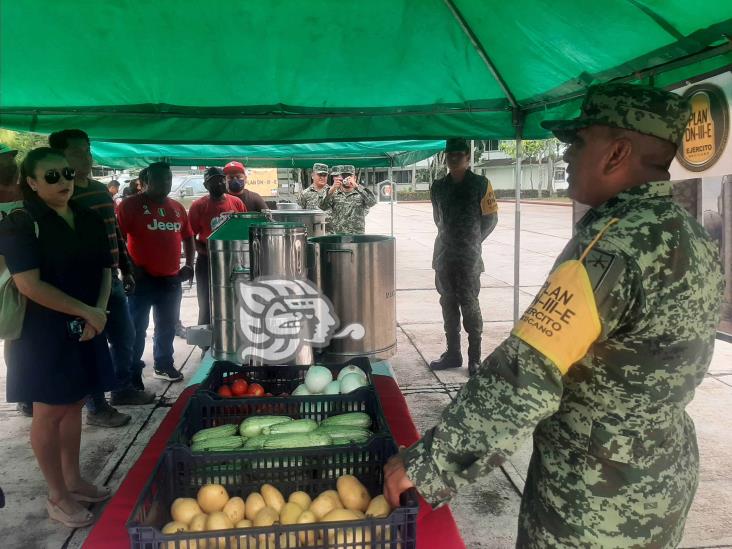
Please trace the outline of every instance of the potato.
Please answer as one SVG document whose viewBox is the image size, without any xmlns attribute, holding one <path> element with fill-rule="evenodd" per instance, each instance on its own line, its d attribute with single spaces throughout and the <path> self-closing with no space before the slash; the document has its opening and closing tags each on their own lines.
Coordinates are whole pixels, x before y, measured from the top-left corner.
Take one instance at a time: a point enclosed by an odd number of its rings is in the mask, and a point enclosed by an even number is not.
<svg viewBox="0 0 732 549">
<path fill-rule="evenodd" d="M 332 497 L 324 494 L 320 494 L 312 503 L 309 508 L 309 509 L 315 516 L 317 520 L 320 520 L 329 513 L 336 508 Z"/>
<path fill-rule="evenodd" d="M 296 524 L 299 517 L 302 514 L 303 510 L 298 504 L 291 502 L 287 502 L 283 507 L 280 513 L 280 524 L 287 525 Z"/>
<path fill-rule="evenodd" d="M 206 484 L 199 489 L 197 496 L 197 502 L 203 512 L 208 513 L 220 512 L 223 509 L 229 498 L 227 491 L 222 485 L 216 484 Z"/>
<path fill-rule="evenodd" d="M 260 494 L 256 492 L 252 492 L 247 498 L 245 504 L 245 512 L 246 518 L 253 521 L 256 517 L 259 512 L 266 506 L 266 504 L 263 498 Z"/>
<path fill-rule="evenodd" d="M 367 517 L 382 518 L 388 517 L 391 512 L 390 506 L 383 495 L 379 495 L 372 499 L 365 513 Z"/>
<path fill-rule="evenodd" d="M 253 536 L 243 535 L 239 537 L 239 542 L 238 547 L 241 549 L 254 549 L 258 546 L 257 541 Z M 243 519 L 236 523 L 235 528 L 251 528 L 253 525 L 252 521 L 247 519 Z M 236 538 L 232 536 L 231 541 L 232 541 L 231 546 L 233 547 L 237 547 L 236 542 Z"/>
<path fill-rule="evenodd" d="M 274 509 L 270 507 L 266 506 L 259 511 L 253 522 L 253 526 L 256 527 L 270 526 L 274 524 L 279 522 L 279 513 Z"/>
<path fill-rule="evenodd" d="M 333 502 L 336 509 L 343 509 L 344 507 L 343 503 L 337 491 L 335 490 L 326 490 L 320 494 L 331 498 Z"/>
<path fill-rule="evenodd" d="M 349 475 L 343 475 L 337 481 L 338 494 L 345 508 L 353 510 L 367 511 L 371 498 L 366 488 L 355 476 Z"/>
<path fill-rule="evenodd" d="M 208 517 L 205 513 L 199 513 L 192 518 L 188 526 L 189 531 L 194 532 L 199 532 L 204 531 L 206 526 L 206 522 Z"/>
<path fill-rule="evenodd" d="M 261 486 L 260 492 L 267 506 L 268 506 L 274 509 L 279 513 L 286 502 L 281 492 L 273 486 L 269 484 L 265 484 Z"/>
<path fill-rule="evenodd" d="M 309 510 L 305 510 L 300 516 L 297 521 L 297 524 L 313 524 L 317 522 L 317 517 L 313 512 Z M 302 545 L 315 545 L 316 539 L 314 530 L 307 532 L 300 532 L 299 535 L 300 541 Z"/>
<path fill-rule="evenodd" d="M 232 497 L 226 504 L 223 509 L 223 512 L 230 518 L 232 523 L 235 524 L 244 519 L 245 515 L 245 504 L 244 500 L 240 497 Z"/>
<path fill-rule="evenodd" d="M 205 531 L 211 531 L 231 529 L 234 527 L 228 516 L 224 513 L 220 511 L 210 513 L 207 518 Z M 214 538 L 209 541 L 209 549 L 225 549 L 227 544 L 227 537 L 217 537 L 219 538 Z"/>
<path fill-rule="evenodd" d="M 171 505 L 171 516 L 174 521 L 188 525 L 195 515 L 202 513 L 202 511 L 196 499 L 192 498 L 176 498 Z"/>
<path fill-rule="evenodd" d="M 238 528 L 251 528 L 253 525 L 252 521 L 247 519 L 243 519 L 236 523 L 235 527 Z"/>
<path fill-rule="evenodd" d="M 344 528 L 327 529 L 327 535 L 329 544 L 337 543 L 340 544 L 361 543 L 365 541 L 370 541 L 370 530 L 363 528 L 357 528 L 348 527 Z M 347 509 L 335 509 L 323 518 L 321 522 L 331 522 L 359 520 L 359 515 L 354 511 Z"/>
<path fill-rule="evenodd" d="M 172 534 L 189 531 L 187 525 L 181 522 L 177 521 L 172 521 L 163 526 L 161 532 L 164 534 Z M 173 541 L 168 542 L 159 544 L 161 549 L 175 549 L 177 546 L 177 542 Z"/>
<path fill-rule="evenodd" d="M 312 502 L 311 497 L 306 493 L 302 491 L 297 491 L 292 493 L 291 493 L 288 499 L 288 502 L 292 502 L 298 504 L 303 510 L 307 510 L 310 506 Z"/>
</svg>

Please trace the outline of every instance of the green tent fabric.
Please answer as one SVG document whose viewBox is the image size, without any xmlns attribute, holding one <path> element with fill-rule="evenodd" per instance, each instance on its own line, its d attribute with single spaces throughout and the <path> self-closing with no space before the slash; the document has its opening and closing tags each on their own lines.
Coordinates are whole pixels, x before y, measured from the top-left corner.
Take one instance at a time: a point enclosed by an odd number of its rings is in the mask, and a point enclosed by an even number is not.
<svg viewBox="0 0 732 549">
<path fill-rule="evenodd" d="M 93 157 L 98 164 L 115 168 L 145 167 L 152 162 L 164 160 L 173 165 L 181 166 L 202 165 L 221 165 L 232 160 L 242 161 L 249 167 L 275 167 L 310 168 L 314 162 L 323 162 L 329 165 L 350 164 L 359 167 L 381 167 L 409 165 L 429 157 L 445 148 L 445 140 L 425 141 L 347 142 L 289 145 L 173 145 L 133 144 L 97 141 L 92 142 Z"/>
<path fill-rule="evenodd" d="M 526 138 L 547 137 L 538 124 L 542 119 L 563 117 L 578 110 L 578 99 L 590 83 L 616 79 L 652 81 L 657 86 L 671 86 L 701 75 L 717 73 L 732 67 L 732 1 L 716 0 L 694 3 L 687 0 L 524 0 L 520 2 L 487 2 L 483 0 L 370 0 L 366 2 L 335 0 L 214 0 L 206 3 L 195 0 L 17 0 L 0 2 L 0 127 L 45 133 L 65 127 L 81 127 L 95 139 L 140 143 L 259 144 L 408 139 L 479 138 L 512 138 L 520 121 Z"/>
</svg>

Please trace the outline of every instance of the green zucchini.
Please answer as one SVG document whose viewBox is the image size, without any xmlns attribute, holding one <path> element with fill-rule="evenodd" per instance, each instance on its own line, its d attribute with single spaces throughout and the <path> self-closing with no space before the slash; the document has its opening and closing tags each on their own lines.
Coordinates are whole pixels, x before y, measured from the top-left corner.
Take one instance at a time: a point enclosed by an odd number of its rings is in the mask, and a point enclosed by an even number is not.
<svg viewBox="0 0 732 549">
<path fill-rule="evenodd" d="M 322 426 L 345 426 L 367 428 L 371 426 L 371 419 L 369 415 L 363 412 L 352 412 L 329 417 L 324 420 L 319 424 Z"/>
<path fill-rule="evenodd" d="M 219 450 L 228 450 L 240 448 L 243 444 L 241 437 L 237 436 L 228 436 L 226 437 L 221 437 L 203 440 L 204 441 L 198 441 L 192 444 L 191 449 L 194 452 L 199 452 Z"/>
<path fill-rule="evenodd" d="M 314 433 L 323 433 L 329 435 L 332 439 L 332 444 L 343 444 L 352 443 L 361 444 L 367 442 L 373 434 L 367 429 L 357 427 L 330 425 L 326 425 L 318 428 Z"/>
<path fill-rule="evenodd" d="M 237 433 L 237 424 L 226 424 L 228 425 L 223 425 L 200 430 L 193 435 L 191 439 L 192 443 L 200 442 L 211 439 L 231 436 Z"/>
<path fill-rule="evenodd" d="M 274 435 L 292 433 L 306 433 L 314 431 L 318 428 L 318 424 L 315 420 L 309 419 L 302 419 L 298 420 L 294 420 L 290 422 L 273 425 L 269 427 L 265 427 L 262 431 L 264 435 Z"/>
<path fill-rule="evenodd" d="M 263 449 L 279 449 L 300 448 L 322 446 L 327 446 L 332 444 L 332 439 L 328 434 L 322 433 L 311 432 L 309 433 L 294 433 L 278 435 L 268 435 L 264 441 Z"/>
<path fill-rule="evenodd" d="M 260 435 L 265 427 L 270 427 L 274 425 L 293 421 L 291 417 L 284 416 L 262 415 L 260 416 L 253 416 L 249 417 L 242 422 L 239 427 L 239 431 L 240 435 L 248 438 Z"/>
</svg>

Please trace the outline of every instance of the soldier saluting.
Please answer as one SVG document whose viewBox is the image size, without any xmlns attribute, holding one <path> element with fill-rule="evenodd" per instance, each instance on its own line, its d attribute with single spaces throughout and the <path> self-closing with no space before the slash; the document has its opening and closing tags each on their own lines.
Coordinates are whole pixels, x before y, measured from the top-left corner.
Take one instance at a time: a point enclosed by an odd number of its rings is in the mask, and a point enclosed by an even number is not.
<svg viewBox="0 0 732 549">
<path fill-rule="evenodd" d="M 608 84 L 589 88 L 578 119 L 542 123 L 562 140 L 571 144 L 565 155 L 568 166 L 570 196 L 590 206 L 539 294 L 506 340 L 498 346 L 443 413 L 439 424 L 386 465 L 384 493 L 393 505 L 402 491 L 414 485 L 431 504 L 443 504 L 461 487 L 499 465 L 533 432 L 534 448 L 521 503 L 517 547 L 675 547 L 679 544 L 698 481 L 698 455 L 694 426 L 685 409 L 708 368 L 712 356 L 723 282 L 717 249 L 702 227 L 672 200 L 668 169 L 690 116 L 689 104 L 677 95 L 647 86 Z"/>
</svg>

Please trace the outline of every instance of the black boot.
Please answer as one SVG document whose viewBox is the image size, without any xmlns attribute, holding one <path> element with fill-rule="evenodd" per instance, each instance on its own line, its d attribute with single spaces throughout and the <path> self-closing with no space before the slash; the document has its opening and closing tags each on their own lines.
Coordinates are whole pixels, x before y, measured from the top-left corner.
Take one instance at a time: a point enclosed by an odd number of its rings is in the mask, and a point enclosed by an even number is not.
<svg viewBox="0 0 732 549">
<path fill-rule="evenodd" d="M 481 364 L 480 361 L 470 359 L 468 365 L 468 372 L 470 377 L 474 376 L 477 372 Z"/>
<path fill-rule="evenodd" d="M 431 362 L 429 366 L 431 370 L 436 371 L 461 367 L 463 363 L 462 354 L 458 351 L 453 351 L 449 350 L 444 352 L 439 359 Z"/>
<path fill-rule="evenodd" d="M 481 334 L 471 335 L 469 333 L 468 352 L 468 372 L 471 377 L 478 371 L 481 363 Z"/>
</svg>

